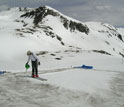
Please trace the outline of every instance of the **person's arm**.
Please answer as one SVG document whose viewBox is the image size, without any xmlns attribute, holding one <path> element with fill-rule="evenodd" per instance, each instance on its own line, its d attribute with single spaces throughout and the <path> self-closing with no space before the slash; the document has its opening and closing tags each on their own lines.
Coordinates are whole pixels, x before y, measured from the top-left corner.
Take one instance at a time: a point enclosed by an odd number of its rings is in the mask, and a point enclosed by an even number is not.
<svg viewBox="0 0 124 107">
<path fill-rule="evenodd" d="M 27 62 L 28 64 L 30 60 L 30 56 L 28 56 L 28 60 Z"/>
</svg>

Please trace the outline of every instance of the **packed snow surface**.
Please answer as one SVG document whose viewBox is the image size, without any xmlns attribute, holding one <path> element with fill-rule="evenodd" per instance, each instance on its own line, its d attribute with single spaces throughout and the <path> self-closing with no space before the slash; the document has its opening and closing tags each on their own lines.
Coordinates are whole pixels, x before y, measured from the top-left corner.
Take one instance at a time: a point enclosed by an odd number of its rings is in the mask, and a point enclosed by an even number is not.
<svg viewBox="0 0 124 107">
<path fill-rule="evenodd" d="M 48 79 L 46 80 L 48 81 L 43 81 L 39 79 L 31 78 L 31 68 L 27 71 L 23 71 L 19 70 L 18 73 L 16 70 L 10 71 L 13 73 L 6 73 L 2 75 L 0 75 L 0 105 L 3 107 L 9 107 L 14 106 L 14 107 L 18 106 L 23 107 L 59 107 L 84 107 L 82 106 L 89 107 L 123 107 L 124 103 L 123 101 L 124 97 L 124 77 L 123 79 L 124 73 L 124 68 L 123 59 L 119 57 L 115 57 L 89 52 L 84 52 L 84 51 L 79 53 L 71 52 L 66 53 L 62 52 L 58 53 L 54 53 L 56 55 L 52 57 L 53 53 L 48 53 L 43 57 L 38 56 L 41 62 L 41 66 L 39 66 L 39 74 L 40 78 Z M 95 68 L 90 70 L 87 69 L 73 68 L 75 66 L 79 66 L 83 64 L 90 65 L 91 65 Z M 59 57 L 63 58 L 60 60 L 54 59 Z"/>
</svg>

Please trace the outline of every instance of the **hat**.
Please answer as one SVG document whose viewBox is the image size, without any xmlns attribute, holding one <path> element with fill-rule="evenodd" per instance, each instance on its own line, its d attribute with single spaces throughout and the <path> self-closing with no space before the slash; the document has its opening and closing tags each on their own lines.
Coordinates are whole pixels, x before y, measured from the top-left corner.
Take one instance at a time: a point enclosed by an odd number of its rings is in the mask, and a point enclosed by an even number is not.
<svg viewBox="0 0 124 107">
<path fill-rule="evenodd" d="M 31 55 L 32 52 L 29 50 L 28 52 L 27 50 L 27 55 Z"/>
</svg>

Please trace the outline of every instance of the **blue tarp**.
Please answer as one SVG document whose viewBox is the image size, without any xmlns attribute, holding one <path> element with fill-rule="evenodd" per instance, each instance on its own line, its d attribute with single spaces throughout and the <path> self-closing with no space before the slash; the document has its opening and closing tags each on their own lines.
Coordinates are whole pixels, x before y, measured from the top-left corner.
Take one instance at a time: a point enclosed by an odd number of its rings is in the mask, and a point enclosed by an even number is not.
<svg viewBox="0 0 124 107">
<path fill-rule="evenodd" d="M 78 68 L 89 69 L 93 69 L 93 66 L 83 65 L 82 66 L 78 66 L 73 68 Z"/>
<path fill-rule="evenodd" d="M 0 71 L 0 75 L 5 73 L 5 71 Z"/>
</svg>

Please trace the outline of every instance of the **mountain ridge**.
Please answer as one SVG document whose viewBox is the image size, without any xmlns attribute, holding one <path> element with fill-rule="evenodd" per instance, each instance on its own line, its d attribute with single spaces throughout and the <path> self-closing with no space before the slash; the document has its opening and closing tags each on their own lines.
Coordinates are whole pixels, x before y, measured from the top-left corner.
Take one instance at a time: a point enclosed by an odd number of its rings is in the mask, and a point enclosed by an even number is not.
<svg viewBox="0 0 124 107">
<path fill-rule="evenodd" d="M 75 22 L 71 20 L 68 20 L 68 19 L 57 12 L 54 11 L 44 6 L 42 8 L 42 6 L 38 8 L 36 8 L 36 9 L 29 12 L 24 13 L 26 14 L 21 15 L 21 17 L 34 17 L 34 19 L 33 23 L 36 25 L 38 25 L 39 22 L 42 22 L 43 18 L 44 18 L 48 15 L 51 15 L 56 17 L 60 17 L 61 21 L 63 22 L 63 26 L 68 29 L 69 26 L 71 31 L 76 29 L 81 32 L 86 32 L 84 33 L 88 34 L 89 30 L 87 26 L 82 24 L 82 23 Z"/>
<path fill-rule="evenodd" d="M 124 49 L 123 51 L 124 43 L 124 36 L 118 30 L 118 29 L 106 23 L 98 22 L 86 22 L 84 23 L 64 15 L 56 10 L 48 6 L 39 6 L 41 7 L 30 9 L 32 8 L 19 8 L 11 9 L 9 10 L 4 13 L 5 17 L 4 18 L 2 14 L 0 14 L 0 20 L 2 20 L 1 28 L 5 28 L 4 29 L 0 29 L 0 33 L 1 31 L 3 35 L 11 35 L 11 36 L 15 35 L 16 38 L 20 38 L 18 40 L 22 38 L 25 39 L 22 47 L 27 47 L 23 50 L 28 50 L 28 49 L 36 51 L 48 50 L 46 51 L 54 50 L 54 48 L 56 48 L 55 50 L 59 50 L 67 48 L 71 46 L 80 48 L 83 50 L 91 50 L 103 53 L 108 53 L 109 55 L 118 56 L 123 56 L 124 54 Z M 5 25 L 5 19 L 8 20 L 8 25 Z M 26 40 L 27 41 L 29 42 L 27 44 Z M 6 14 L 8 11 L 8 15 Z M 11 33 L 6 33 L 9 32 Z"/>
</svg>

